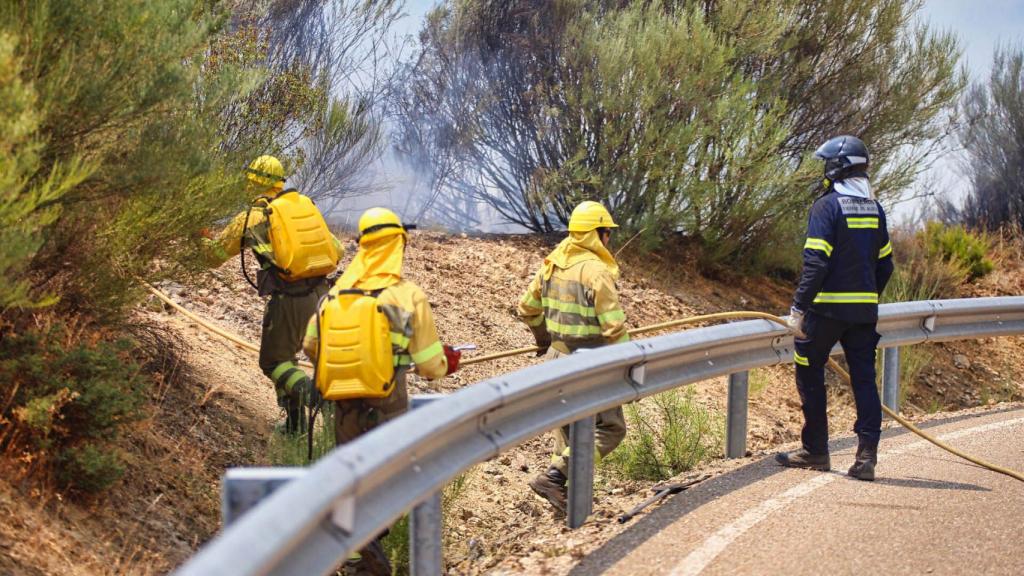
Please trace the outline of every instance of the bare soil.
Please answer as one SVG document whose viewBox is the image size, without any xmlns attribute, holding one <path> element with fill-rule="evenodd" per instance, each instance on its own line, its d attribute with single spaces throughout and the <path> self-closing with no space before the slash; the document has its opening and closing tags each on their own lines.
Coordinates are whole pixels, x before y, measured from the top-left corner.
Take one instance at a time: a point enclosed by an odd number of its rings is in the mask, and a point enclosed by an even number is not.
<svg viewBox="0 0 1024 576">
<path fill-rule="evenodd" d="M 185 350 L 184 363 L 155 396 L 153 417 L 130 433 L 124 444 L 131 457 L 127 477 L 106 496 L 84 505 L 18 480 L 16 463 L 4 462 L 0 479 L 0 572 L 4 574 L 162 574 L 181 562 L 219 529 L 219 478 L 226 467 L 266 463 L 267 442 L 273 425 L 282 418 L 269 381 L 260 373 L 254 354 L 217 338 L 151 299 L 139 308 L 140 319 L 175 332 Z M 647 496 L 652 482 L 629 481 L 598 473 L 594 518 L 579 530 L 569 531 L 525 485 L 528 480 L 547 466 L 552 440 L 544 435 L 467 472 L 463 489 L 446 506 L 446 559 L 451 573 L 565 573 L 583 556 L 622 530 L 615 517 Z M 406 255 L 406 275 L 428 293 L 444 343 L 477 343 L 482 354 L 534 344 L 529 332 L 514 316 L 515 303 L 555 239 L 531 236 L 454 236 L 431 232 L 415 232 Z M 723 274 L 712 280 L 698 274 L 693 261 L 663 256 L 643 259 L 627 250 L 622 256 L 621 300 L 632 327 L 696 315 L 729 310 L 758 310 L 781 314 L 787 310 L 792 286 L 779 280 Z M 931 359 L 908 390 L 905 410 L 912 415 L 1023 399 L 1021 337 L 928 346 Z M 161 287 L 190 310 L 253 342 L 258 342 L 263 302 L 241 277 L 238 259 L 232 259 L 195 288 L 166 284 Z M 798 439 L 801 418 L 790 366 L 753 371 L 748 443 L 752 459 Z M 451 391 L 541 361 L 528 355 L 470 366 L 436 383 L 411 378 L 412 393 Z M 1024 294 L 1022 263 L 1011 258 L 990 276 L 965 288 L 965 296 Z M 854 416 L 849 392 L 837 383 L 830 387 L 830 428 L 837 433 L 851 430 Z M 694 385 L 697 401 L 713 412 L 724 413 L 726 382 L 719 379 Z M 728 470 L 747 462 L 715 459 L 681 476 Z M 356 251 L 353 238 L 347 238 L 348 257 Z"/>
</svg>

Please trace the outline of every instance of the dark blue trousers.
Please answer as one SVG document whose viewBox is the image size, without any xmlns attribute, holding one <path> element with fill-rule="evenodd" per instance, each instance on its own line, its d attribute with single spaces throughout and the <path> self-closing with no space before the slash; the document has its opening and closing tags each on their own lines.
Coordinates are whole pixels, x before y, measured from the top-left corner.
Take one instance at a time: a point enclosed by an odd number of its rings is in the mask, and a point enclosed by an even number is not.
<svg viewBox="0 0 1024 576">
<path fill-rule="evenodd" d="M 826 407 L 825 368 L 830 352 L 837 342 L 841 344 L 850 372 L 857 411 L 857 418 L 854 429 L 861 442 L 876 446 L 879 440 L 881 429 L 881 407 L 876 381 L 875 359 L 877 346 L 880 336 L 876 331 L 876 323 L 851 323 L 824 316 L 808 311 L 804 323 L 804 331 L 808 339 L 795 339 L 796 384 L 802 403 L 802 410 L 805 422 L 802 431 L 802 441 L 804 449 L 813 454 L 828 454 L 828 427 Z"/>
</svg>

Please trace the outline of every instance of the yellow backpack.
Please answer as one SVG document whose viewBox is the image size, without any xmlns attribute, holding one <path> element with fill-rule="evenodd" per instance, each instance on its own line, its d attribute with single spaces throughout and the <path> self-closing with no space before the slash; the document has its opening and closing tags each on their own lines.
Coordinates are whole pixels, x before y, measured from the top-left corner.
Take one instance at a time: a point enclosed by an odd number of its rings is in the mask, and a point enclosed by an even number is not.
<svg viewBox="0 0 1024 576">
<path fill-rule="evenodd" d="M 324 218 L 311 199 L 294 189 L 287 189 L 271 200 L 261 199 L 269 221 L 271 242 L 274 262 L 282 279 L 289 282 L 310 278 L 325 276 L 335 271 L 340 257 Z"/>
<path fill-rule="evenodd" d="M 341 400 L 357 398 L 379 398 L 389 396 L 395 385 L 395 373 L 388 319 L 381 309 L 377 297 L 380 291 L 369 292 L 356 289 L 330 291 L 318 308 L 317 326 L 318 332 L 318 351 L 315 372 L 316 385 L 325 400 Z"/>
</svg>

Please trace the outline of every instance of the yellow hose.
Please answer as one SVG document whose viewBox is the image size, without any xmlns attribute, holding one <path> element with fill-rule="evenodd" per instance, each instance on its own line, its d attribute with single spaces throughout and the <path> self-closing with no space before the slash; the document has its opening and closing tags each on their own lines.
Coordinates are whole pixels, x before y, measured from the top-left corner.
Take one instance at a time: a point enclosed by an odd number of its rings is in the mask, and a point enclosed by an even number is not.
<svg viewBox="0 0 1024 576">
<path fill-rule="evenodd" d="M 777 316 L 767 313 L 751 311 L 736 311 L 703 315 L 646 326 L 628 331 L 631 336 L 700 322 L 731 319 L 764 319 L 788 327 L 785 321 Z M 940 448 L 968 461 L 997 473 L 1003 474 L 1023 482 L 1024 477 L 1021 473 L 986 461 L 963 452 L 926 433 L 904 418 L 884 405 L 881 405 L 882 410 L 900 424 L 915 434 Z M 510 356 L 538 351 L 539 347 L 533 346 L 473 358 L 462 361 L 460 365 L 467 365 Z M 847 384 L 851 384 L 850 376 L 834 359 L 829 358 L 828 364 Z"/>
<path fill-rule="evenodd" d="M 703 322 L 733 319 L 764 319 L 787 327 L 786 322 L 777 316 L 767 313 L 752 311 L 735 311 L 697 316 L 655 324 L 629 330 L 631 336 Z M 1024 482 L 1024 476 L 1019 472 L 999 466 L 965 453 L 929 435 L 884 405 L 882 410 L 900 424 L 915 434 L 940 448 L 977 465 Z M 163 292 L 143 281 L 143 285 L 158 298 L 207 330 L 228 340 L 242 347 L 258 353 L 259 347 L 201 318 L 173 301 Z M 539 347 L 531 346 L 466 359 L 459 363 L 463 366 L 539 351 Z M 835 360 L 830 358 L 827 364 L 849 384 L 851 380 L 849 375 Z M 312 369 L 311 363 L 303 361 L 300 365 Z"/>
<path fill-rule="evenodd" d="M 691 317 L 659 323 L 629 330 L 629 335 L 634 336 L 646 333 L 678 327 L 691 324 L 712 321 L 730 319 L 743 319 L 760 318 L 772 321 L 778 320 L 778 318 L 770 314 L 758 312 L 725 312 Z M 465 366 L 517 355 L 538 352 L 539 348 L 535 346 L 531 346 L 460 360 L 460 366 Z"/>
<path fill-rule="evenodd" d="M 141 281 L 144 286 L 159 299 L 208 331 L 251 351 L 259 353 L 260 347 L 254 344 L 205 320 L 176 303 L 169 296 L 145 281 Z M 311 369 L 314 367 L 308 361 L 301 361 L 298 365 Z"/>
</svg>

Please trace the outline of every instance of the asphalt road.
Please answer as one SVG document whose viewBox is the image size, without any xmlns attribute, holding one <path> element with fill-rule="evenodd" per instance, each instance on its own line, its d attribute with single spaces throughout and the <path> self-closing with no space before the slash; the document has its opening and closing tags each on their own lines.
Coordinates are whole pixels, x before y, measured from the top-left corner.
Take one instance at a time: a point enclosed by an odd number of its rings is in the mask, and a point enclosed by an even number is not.
<svg viewBox="0 0 1024 576">
<path fill-rule="evenodd" d="M 960 460 L 897 426 L 884 432 L 875 483 L 851 480 L 844 474 L 854 458 L 855 440 L 849 437 L 832 442 L 832 473 L 783 469 L 767 457 L 680 494 L 581 561 L 572 574 L 660 574 L 678 576 L 737 574 L 886 574 L 983 574 L 1024 576 L 1024 484 Z M 1024 408 L 950 418 L 930 425 L 926 431 L 974 455 L 1016 470 L 1024 470 Z"/>
</svg>

